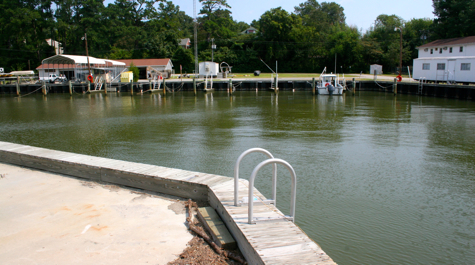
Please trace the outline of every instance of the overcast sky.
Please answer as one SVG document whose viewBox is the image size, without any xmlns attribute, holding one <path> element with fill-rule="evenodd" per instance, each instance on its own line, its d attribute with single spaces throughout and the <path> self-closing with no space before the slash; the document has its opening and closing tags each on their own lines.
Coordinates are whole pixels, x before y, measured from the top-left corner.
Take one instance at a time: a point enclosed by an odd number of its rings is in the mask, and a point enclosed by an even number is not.
<svg viewBox="0 0 475 265">
<path fill-rule="evenodd" d="M 407 21 L 413 18 L 434 18 L 432 4 L 432 0 L 402 0 L 396 1 L 374 0 L 337 0 L 325 2 L 336 2 L 344 8 L 347 24 L 356 26 L 364 32 L 369 29 L 378 15 L 383 14 L 391 15 L 394 14 L 402 18 Z M 293 12 L 295 7 L 307 0 L 228 0 L 234 20 L 243 21 L 250 24 L 253 19 L 258 20 L 263 13 L 273 8 L 281 7 L 289 12 Z M 193 17 L 193 0 L 171 0 L 175 5 L 179 5 L 181 10 Z M 196 0 L 197 8 L 197 14 L 202 7 L 198 0 Z M 326 1 L 317 1 L 321 3 Z"/>
</svg>

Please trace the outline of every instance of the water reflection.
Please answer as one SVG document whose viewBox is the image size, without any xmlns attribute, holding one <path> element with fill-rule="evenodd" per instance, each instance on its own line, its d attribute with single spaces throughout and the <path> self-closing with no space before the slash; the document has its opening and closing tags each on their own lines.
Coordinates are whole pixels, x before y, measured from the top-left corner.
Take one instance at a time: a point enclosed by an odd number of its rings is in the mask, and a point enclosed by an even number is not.
<svg viewBox="0 0 475 265">
<path fill-rule="evenodd" d="M 360 93 L 341 96 L 312 96 L 311 93 L 282 91 L 277 94 L 265 91 L 228 93 L 215 91 L 211 93 L 194 93 L 146 94 L 133 96 L 122 94 L 39 95 L 33 95 L 22 98 L 0 96 L 0 140 L 80 153 L 231 176 L 235 160 L 244 150 L 254 147 L 261 147 L 290 162 L 295 169 L 298 177 L 297 212 L 297 223 L 340 264 L 451 264 L 455 260 L 459 263 L 468 264 L 475 259 L 475 215 L 473 208 L 475 201 L 475 154 L 475 106 L 474 102 L 378 93 Z M 290 181 L 279 168 L 277 205 L 285 212 L 289 210 Z M 263 157 L 250 155 L 242 162 L 241 177 L 248 178 L 252 170 Z M 264 176 L 256 179 L 256 187 L 270 197 L 270 180 Z M 266 175 L 271 171 L 266 169 L 261 174 Z"/>
</svg>

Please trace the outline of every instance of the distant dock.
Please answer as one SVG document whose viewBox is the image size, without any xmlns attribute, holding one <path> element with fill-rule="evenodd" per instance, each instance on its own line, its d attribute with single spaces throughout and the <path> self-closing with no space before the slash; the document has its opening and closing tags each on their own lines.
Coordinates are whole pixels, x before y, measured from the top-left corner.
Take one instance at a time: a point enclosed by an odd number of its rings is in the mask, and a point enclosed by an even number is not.
<svg viewBox="0 0 475 265">
<path fill-rule="evenodd" d="M 178 79 L 165 80 L 165 85 L 161 85 L 162 90 L 153 89 L 157 86 L 149 82 L 114 83 L 106 84 L 101 91 L 91 90 L 93 86 L 88 87 L 86 83 L 70 83 L 54 84 L 46 83 L 44 87 L 40 84 L 6 84 L 0 85 L 0 94 L 23 96 L 35 93 L 42 93 L 45 95 L 51 93 L 59 93 L 75 95 L 91 92 L 114 93 L 124 93 L 128 95 L 142 95 L 147 92 L 154 91 L 161 93 L 169 93 L 187 91 L 194 91 L 197 93 L 204 93 L 204 89 L 203 80 L 196 80 L 196 90 L 193 80 L 185 79 L 182 81 Z M 397 82 L 397 93 L 402 94 L 418 95 L 430 97 L 434 97 L 451 98 L 463 100 L 475 100 L 475 86 L 467 84 L 463 85 L 409 82 Z M 231 93 L 242 91 L 272 91 L 275 84 L 269 79 L 231 79 L 227 80 L 217 80 L 213 81 L 213 91 L 227 91 Z M 363 81 L 357 80 L 353 82 L 352 77 L 345 80 L 348 91 L 352 91 L 353 87 L 355 92 L 362 91 L 374 91 L 394 93 L 394 81 Z M 313 83 L 311 78 L 304 78 L 298 79 L 296 78 L 288 79 L 283 78 L 278 80 L 278 91 L 304 91 L 312 93 L 312 87 Z M 166 86 L 166 90 L 162 89 Z"/>
<path fill-rule="evenodd" d="M 285 219 L 272 220 L 248 224 L 247 219 L 248 206 L 234 207 L 234 178 L 151 165 L 90 156 L 5 142 L 0 142 L 0 162 L 8 163 L 91 180 L 123 185 L 144 190 L 166 194 L 208 203 L 219 215 L 235 239 L 239 248 L 249 264 L 336 264 L 331 258 L 292 221 Z M 268 217 L 283 216 L 282 212 L 271 204 L 254 204 L 254 217 Z M 248 193 L 248 181 L 240 178 L 239 197 L 246 197 Z M 265 201 L 264 196 L 255 189 L 253 196 Z"/>
</svg>

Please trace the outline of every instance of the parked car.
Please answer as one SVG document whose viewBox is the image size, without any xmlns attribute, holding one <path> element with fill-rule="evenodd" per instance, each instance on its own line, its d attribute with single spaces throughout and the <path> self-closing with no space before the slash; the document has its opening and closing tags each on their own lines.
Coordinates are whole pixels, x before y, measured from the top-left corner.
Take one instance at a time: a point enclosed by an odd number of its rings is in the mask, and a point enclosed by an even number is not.
<svg viewBox="0 0 475 265">
<path fill-rule="evenodd" d="M 40 76 L 39 79 L 41 81 L 46 81 L 51 83 L 58 82 L 63 82 L 67 81 L 67 78 L 65 76 L 61 75 L 59 76 L 55 74 L 49 74 L 49 76 L 45 77 Z"/>
</svg>

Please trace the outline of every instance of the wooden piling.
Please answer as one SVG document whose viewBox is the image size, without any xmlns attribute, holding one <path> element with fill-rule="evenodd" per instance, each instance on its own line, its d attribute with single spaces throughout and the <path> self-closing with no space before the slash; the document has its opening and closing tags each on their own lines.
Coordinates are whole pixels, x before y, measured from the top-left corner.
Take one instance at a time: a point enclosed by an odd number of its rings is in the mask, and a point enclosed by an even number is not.
<svg viewBox="0 0 475 265">
<path fill-rule="evenodd" d="M 397 78 L 394 78 L 393 91 L 395 96 L 396 94 L 397 96 Z"/>
<path fill-rule="evenodd" d="M 279 88 L 278 89 L 278 84 L 277 80 L 278 82 L 277 74 L 274 78 L 275 87 L 274 91 L 277 95 Z"/>
<path fill-rule="evenodd" d="M 314 96 L 316 93 L 316 83 L 315 76 L 312 80 L 312 92 Z"/>
<path fill-rule="evenodd" d="M 106 80 L 103 80 L 103 84 L 104 90 L 105 95 L 107 95 L 107 84 Z"/>
<path fill-rule="evenodd" d="M 16 93 L 18 97 L 20 94 L 20 80 L 18 75 L 17 77 L 16 88 Z"/>
<path fill-rule="evenodd" d="M 355 77 L 354 79 L 353 77 L 353 81 L 352 85 L 353 89 L 352 90 L 352 94 L 355 95 L 356 85 Z"/>
<path fill-rule="evenodd" d="M 45 97 L 47 94 L 47 90 L 45 81 L 43 81 L 42 86 L 42 93 Z"/>
<path fill-rule="evenodd" d="M 130 87 L 131 87 L 130 91 L 130 95 L 133 96 L 133 82 L 131 79 L 130 83 Z"/>
<path fill-rule="evenodd" d="M 91 82 L 89 81 L 87 81 L 87 93 L 90 93 L 90 88 Z"/>
<path fill-rule="evenodd" d="M 232 93 L 233 95 L 233 91 L 234 89 L 233 88 L 232 79 L 229 79 L 228 87 L 231 95 Z"/>
<path fill-rule="evenodd" d="M 166 89 L 166 82 L 164 77 L 163 79 L 163 91 L 165 96 L 167 92 Z"/>
<path fill-rule="evenodd" d="M 68 80 L 69 90 L 70 95 L 74 94 L 73 93 L 72 88 L 72 83 L 73 82 L 69 81 Z"/>
<path fill-rule="evenodd" d="M 196 77 L 193 77 L 193 87 L 194 95 L 196 96 L 197 95 L 196 84 Z"/>
</svg>

